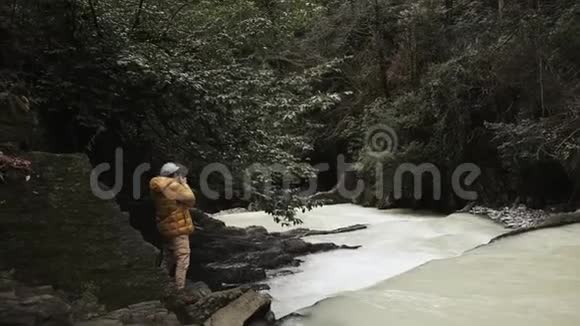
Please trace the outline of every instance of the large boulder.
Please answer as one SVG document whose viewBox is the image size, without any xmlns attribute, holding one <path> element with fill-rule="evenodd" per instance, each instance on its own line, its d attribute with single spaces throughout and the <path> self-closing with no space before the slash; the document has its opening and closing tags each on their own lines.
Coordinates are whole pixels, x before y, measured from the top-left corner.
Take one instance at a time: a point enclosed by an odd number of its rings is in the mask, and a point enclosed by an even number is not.
<svg viewBox="0 0 580 326">
<path fill-rule="evenodd" d="M 214 292 L 186 306 L 184 310 L 184 315 L 182 318 L 187 324 L 196 324 L 201 325 L 217 311 L 224 307 L 244 294 L 244 290 L 240 288 L 233 289 L 215 292 Z M 181 310 L 180 308 L 175 310 Z"/>
<path fill-rule="evenodd" d="M 74 292 L 89 287 L 94 290 L 100 301 L 111 308 L 125 306 L 133 303 L 161 298 L 169 279 L 155 264 L 158 250 L 143 240 L 141 235 L 129 225 L 129 218 L 120 211 L 115 203 L 97 198 L 91 190 L 89 179 L 91 167 L 87 158 L 80 154 L 62 155 L 36 152 L 24 154 L 23 158 L 32 162 L 32 174 L 28 183 L 24 180 L 0 185 L 0 266 L 15 269 L 17 278 L 31 282 L 39 282 Z"/>
<path fill-rule="evenodd" d="M 273 320 L 272 314 L 270 310 L 271 298 L 269 295 L 257 292 L 249 287 L 240 287 L 232 289 L 214 292 L 197 298 L 192 302 L 186 303 L 182 302 L 182 307 L 175 306 L 174 310 L 179 312 L 181 321 L 187 324 L 214 326 L 227 326 L 244 325 L 247 321 L 254 320 Z"/>
<path fill-rule="evenodd" d="M 204 326 L 244 326 L 247 322 L 253 318 L 258 318 L 266 314 L 270 311 L 271 299 L 268 295 L 262 294 L 252 290 L 250 290 L 226 306 L 222 308 L 212 315 L 209 319 L 205 321 Z"/>
</svg>

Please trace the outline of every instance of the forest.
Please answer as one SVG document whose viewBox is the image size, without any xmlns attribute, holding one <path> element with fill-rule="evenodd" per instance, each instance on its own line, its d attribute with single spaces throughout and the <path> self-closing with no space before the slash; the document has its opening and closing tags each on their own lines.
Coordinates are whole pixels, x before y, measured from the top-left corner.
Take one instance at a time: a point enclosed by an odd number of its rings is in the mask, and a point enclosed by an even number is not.
<svg viewBox="0 0 580 326">
<path fill-rule="evenodd" d="M 346 200 L 367 206 L 424 208 L 448 211 L 459 209 L 469 203 L 452 192 L 451 174 L 460 163 L 475 163 L 482 171 L 471 189 L 478 192 L 477 204 L 496 207 L 524 204 L 532 208 L 574 209 L 578 207 L 580 179 L 580 9 L 576 0 L 293 0 L 157 0 L 7 0 L 0 3 L 0 90 L 3 100 L 24 98 L 32 118 L 14 120 L 1 133 L 14 141 L 2 145 L 3 153 L 16 155 L 23 150 L 88 154 L 93 165 L 114 161 L 116 147 L 125 151 L 124 167 L 128 172 L 144 161 L 156 168 L 169 159 L 188 166 L 192 188 L 199 188 L 199 173 L 210 163 L 223 163 L 232 173 L 230 179 L 214 174 L 208 178 L 212 188 L 223 194 L 226 183 L 234 186 L 231 198 L 209 199 L 200 194 L 200 208 L 210 211 L 240 206 L 266 210 L 279 222 L 293 223 L 297 209 L 309 209 L 321 203 L 315 196 L 299 196 L 309 178 L 318 177 L 318 191 L 328 191 L 336 185 L 362 179 L 367 185 L 362 193 Z M 431 163 L 441 172 L 442 196 L 434 199 L 428 186 L 420 198 L 415 198 L 412 179 L 404 178 L 402 198 L 391 198 L 393 169 L 403 163 Z M 377 126 L 387 126 L 396 133 L 397 149 L 376 155 L 370 151 L 366 136 Z M 346 176 L 337 172 L 336 157 L 343 156 L 355 167 Z M 126 210 L 131 204 L 132 187 L 125 187 L 116 199 Z M 250 183 L 244 182 L 249 165 L 261 163 Z M 330 170 L 319 174 L 314 165 L 328 162 Z M 293 176 L 289 187 L 282 186 L 287 171 Z M 386 196 L 378 198 L 372 194 L 380 186 Z M 112 173 L 101 180 L 112 185 Z M 282 164 L 286 172 L 270 168 Z M 249 188 L 250 197 L 240 195 Z"/>
<path fill-rule="evenodd" d="M 0 5 L 0 325 L 22 326 L 187 325 L 222 326 L 327 326 L 332 325 L 401 326 L 580 325 L 580 275 L 580 2 L 576 0 L 1 0 Z"/>
</svg>

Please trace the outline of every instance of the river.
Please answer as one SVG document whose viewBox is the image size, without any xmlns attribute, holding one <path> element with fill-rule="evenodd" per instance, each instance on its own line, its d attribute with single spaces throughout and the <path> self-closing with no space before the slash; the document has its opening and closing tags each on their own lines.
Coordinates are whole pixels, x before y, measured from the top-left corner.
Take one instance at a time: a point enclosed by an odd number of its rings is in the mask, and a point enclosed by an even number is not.
<svg viewBox="0 0 580 326">
<path fill-rule="evenodd" d="M 290 275 L 274 276 L 268 281 L 274 301 L 272 307 L 278 318 L 296 310 L 307 318 L 287 318 L 284 326 L 381 326 L 386 325 L 409 326 L 482 326 L 499 325 L 522 326 L 580 326 L 580 224 L 540 230 L 510 237 L 479 247 L 506 230 L 490 221 L 467 214 L 455 214 L 444 216 L 400 210 L 383 211 L 346 204 L 322 207 L 304 214 L 304 227 L 316 229 L 329 229 L 360 223 L 369 224 L 369 229 L 349 233 L 305 238 L 310 241 L 329 241 L 364 247 L 353 251 L 341 250 L 304 257 L 304 263 Z M 263 225 L 270 230 L 282 230 L 264 213 L 254 212 L 221 216 L 226 223 L 239 226 Z"/>
<path fill-rule="evenodd" d="M 455 214 L 448 216 L 436 215 L 426 212 L 420 213 L 407 210 L 380 210 L 348 204 L 322 206 L 300 216 L 305 223 L 299 227 L 326 230 L 357 224 L 368 224 L 368 229 L 342 234 L 306 237 L 309 242 L 333 242 L 338 244 L 363 245 L 359 250 L 341 250 L 311 255 L 303 257 L 304 262 L 299 268 L 286 268 L 293 273 L 277 273 L 266 282 L 272 288 L 269 292 L 274 298 L 272 309 L 278 318 L 344 291 L 362 289 L 373 285 L 432 260 L 456 256 L 471 248 L 484 243 L 506 231 L 502 227 L 485 219 L 466 214 Z M 270 231 L 278 231 L 287 229 L 275 223 L 271 217 L 262 212 L 248 212 L 217 216 L 229 225 L 244 227 L 252 225 L 263 225 Z"/>
<path fill-rule="evenodd" d="M 580 224 L 536 231 L 501 240 L 490 245 L 478 248 L 459 257 L 434 261 L 396 277 L 387 280 L 366 289 L 343 293 L 334 298 L 326 300 L 302 312 L 312 317 L 304 320 L 290 321 L 284 325 L 335 326 L 359 325 L 374 326 L 394 324 L 399 326 L 412 325 L 448 326 L 461 325 L 480 326 L 499 325 L 522 326 L 580 326 Z"/>
</svg>

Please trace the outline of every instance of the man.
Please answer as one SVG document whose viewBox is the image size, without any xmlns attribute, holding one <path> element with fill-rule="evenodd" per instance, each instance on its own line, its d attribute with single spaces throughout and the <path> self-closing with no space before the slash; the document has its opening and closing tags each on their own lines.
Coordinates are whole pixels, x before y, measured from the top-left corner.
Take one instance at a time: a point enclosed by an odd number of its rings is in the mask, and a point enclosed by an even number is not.
<svg viewBox="0 0 580 326">
<path fill-rule="evenodd" d="M 185 287 L 186 276 L 189 265 L 190 255 L 189 236 L 194 229 L 189 209 L 195 205 L 195 196 L 187 183 L 186 176 L 187 172 L 185 168 L 174 163 L 167 163 L 162 166 L 159 176 L 153 178 L 150 182 L 150 191 L 156 207 L 156 215 L 157 225 L 160 232 L 164 239 L 163 252 L 164 265 L 170 273 L 175 266 L 175 281 L 177 289 L 180 290 Z"/>
</svg>

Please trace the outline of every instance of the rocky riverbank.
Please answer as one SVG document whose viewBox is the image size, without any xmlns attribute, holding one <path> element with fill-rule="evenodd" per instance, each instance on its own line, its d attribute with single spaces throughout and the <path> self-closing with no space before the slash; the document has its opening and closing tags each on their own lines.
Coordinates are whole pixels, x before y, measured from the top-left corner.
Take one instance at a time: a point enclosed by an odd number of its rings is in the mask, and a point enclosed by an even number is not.
<svg viewBox="0 0 580 326">
<path fill-rule="evenodd" d="M 532 230 L 580 222 L 580 212 L 554 212 L 538 209 L 531 209 L 522 204 L 516 207 L 504 207 L 500 209 L 496 209 L 480 206 L 474 206 L 464 211 L 477 215 L 486 217 L 512 230 L 508 234 L 520 233 Z"/>
<path fill-rule="evenodd" d="M 186 293 L 178 295 L 172 290 L 167 275 L 156 263 L 159 257 L 159 250 L 143 240 L 142 234 L 131 227 L 128 216 L 112 201 L 101 200 L 93 195 L 89 182 L 91 167 L 85 156 L 76 154 L 54 154 L 37 152 L 22 154 L 22 158 L 32 166 L 23 172 L 4 165 L 2 172 L 14 172 L 14 177 L 4 178 L 0 184 L 0 272 L 0 309 L 0 325 L 82 325 L 196 325 L 223 326 L 272 324 L 274 317 L 270 310 L 271 297 L 256 290 L 265 288 L 260 282 L 265 279 L 267 270 L 299 265 L 301 256 L 330 250 L 358 248 L 328 243 L 309 243 L 301 238 L 310 235 L 353 231 L 366 227 L 361 225 L 329 231 L 300 229 L 283 232 L 269 232 L 263 227 L 236 228 L 227 226 L 222 222 L 198 210 L 191 211 L 198 228 L 191 238 L 192 256 L 188 278 L 192 281 Z M 142 220 L 148 219 L 148 215 L 138 215 Z"/>
<path fill-rule="evenodd" d="M 202 282 L 189 285 L 186 296 L 171 294 L 161 300 L 153 300 L 136 303 L 108 312 L 104 305 L 100 304 L 95 296 L 88 291 L 78 296 L 56 289 L 49 285 L 29 286 L 15 280 L 13 271 L 0 271 L 0 325 L 23 326 L 113 326 L 133 325 L 168 326 L 191 325 L 219 326 L 268 325 L 274 323 L 274 317 L 270 310 L 271 299 L 268 295 L 259 293 L 248 287 L 242 287 L 223 291 L 213 292 Z"/>
<path fill-rule="evenodd" d="M 494 209 L 482 206 L 474 206 L 467 212 L 477 215 L 484 216 L 510 229 L 517 229 L 528 228 L 540 225 L 550 218 L 550 214 L 544 210 L 536 209 L 531 209 L 523 205 L 515 207 L 505 207 L 498 209 Z"/>
<path fill-rule="evenodd" d="M 245 284 L 258 282 L 265 279 L 267 270 L 277 269 L 286 266 L 297 266 L 302 262 L 299 257 L 309 254 L 340 249 L 357 249 L 358 247 L 339 245 L 332 243 L 310 243 L 302 239 L 304 236 L 348 232 L 367 228 L 363 224 L 334 230 L 311 230 L 302 228 L 281 232 L 268 232 L 264 227 L 256 226 L 241 228 L 227 226 L 222 221 L 215 219 L 200 211 L 193 209 L 192 214 L 195 223 L 199 226 L 190 239 L 192 251 L 189 278 L 195 280 L 202 280 L 208 283 L 212 289 L 220 289 Z"/>
</svg>

